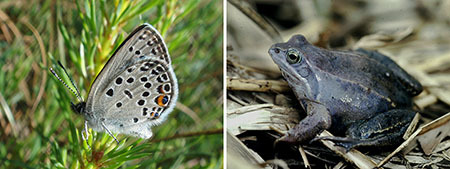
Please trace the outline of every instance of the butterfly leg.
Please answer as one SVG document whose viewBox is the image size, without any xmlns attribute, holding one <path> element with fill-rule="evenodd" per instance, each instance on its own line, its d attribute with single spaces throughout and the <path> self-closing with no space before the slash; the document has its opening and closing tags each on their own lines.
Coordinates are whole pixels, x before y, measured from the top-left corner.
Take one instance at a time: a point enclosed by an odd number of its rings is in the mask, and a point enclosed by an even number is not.
<svg viewBox="0 0 450 169">
<path fill-rule="evenodd" d="M 90 149 L 90 146 L 88 142 L 87 141 L 89 136 L 88 127 L 88 121 L 85 120 L 85 123 L 84 128 L 81 134 L 82 135 L 82 139 L 85 141 L 86 141 L 87 144 L 89 149 Z"/>
<path fill-rule="evenodd" d="M 114 138 L 118 145 L 119 143 L 119 142 L 116 138 L 111 132 L 105 125 L 102 121 L 101 125 L 102 123 L 103 128 L 107 131 L 110 136 Z"/>
</svg>

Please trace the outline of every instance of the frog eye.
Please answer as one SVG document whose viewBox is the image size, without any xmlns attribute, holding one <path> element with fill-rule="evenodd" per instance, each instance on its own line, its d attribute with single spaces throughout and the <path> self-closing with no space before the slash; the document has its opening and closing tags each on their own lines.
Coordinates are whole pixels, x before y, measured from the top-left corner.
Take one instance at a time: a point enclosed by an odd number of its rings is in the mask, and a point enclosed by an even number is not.
<svg viewBox="0 0 450 169">
<path fill-rule="evenodd" d="M 298 50 L 294 49 L 295 48 L 291 48 L 287 51 L 287 55 L 286 60 L 289 64 L 299 63 L 300 62 L 302 58 Z"/>
</svg>

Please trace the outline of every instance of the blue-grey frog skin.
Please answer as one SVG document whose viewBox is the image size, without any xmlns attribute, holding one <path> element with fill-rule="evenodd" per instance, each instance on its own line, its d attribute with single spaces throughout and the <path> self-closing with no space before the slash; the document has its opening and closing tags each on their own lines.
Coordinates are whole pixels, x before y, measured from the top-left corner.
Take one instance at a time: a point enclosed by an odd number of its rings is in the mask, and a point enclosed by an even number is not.
<svg viewBox="0 0 450 169">
<path fill-rule="evenodd" d="M 401 142 L 401 138 L 412 120 L 416 112 L 412 110 L 412 97 L 418 95 L 422 90 L 421 84 L 407 73 L 388 57 L 377 52 L 360 49 L 353 51 L 339 51 L 323 49 L 312 45 L 301 35 L 295 35 L 288 42 L 275 44 L 268 50 L 274 62 L 279 66 L 283 76 L 293 91 L 303 108 L 307 113 L 307 117 L 302 120 L 284 136 L 277 141 L 304 143 L 311 140 L 324 130 L 328 130 L 338 135 L 345 135 L 345 137 L 324 137 L 315 139 L 325 139 L 335 141 L 337 145 L 344 147 L 347 151 L 358 146 L 379 146 L 397 144 Z"/>
</svg>

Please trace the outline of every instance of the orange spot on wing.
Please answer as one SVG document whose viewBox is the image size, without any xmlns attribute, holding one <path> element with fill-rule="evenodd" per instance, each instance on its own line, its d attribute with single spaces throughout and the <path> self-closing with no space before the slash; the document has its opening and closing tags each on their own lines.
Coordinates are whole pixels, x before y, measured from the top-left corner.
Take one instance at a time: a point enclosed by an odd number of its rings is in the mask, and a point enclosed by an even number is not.
<svg viewBox="0 0 450 169">
<path fill-rule="evenodd" d="M 158 96 L 157 100 L 157 104 L 160 106 L 165 106 L 165 104 L 163 102 L 164 95 L 159 95 L 161 96 Z"/>
</svg>

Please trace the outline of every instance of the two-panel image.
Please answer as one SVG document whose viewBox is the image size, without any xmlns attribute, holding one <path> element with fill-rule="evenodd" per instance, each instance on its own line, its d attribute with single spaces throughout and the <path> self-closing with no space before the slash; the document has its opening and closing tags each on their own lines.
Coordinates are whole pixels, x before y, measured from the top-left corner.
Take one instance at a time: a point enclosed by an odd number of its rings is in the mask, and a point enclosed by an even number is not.
<svg viewBox="0 0 450 169">
<path fill-rule="evenodd" d="M 450 28 L 450 1 L 404 0 L 394 1 L 344 0 L 340 1 L 320 0 L 114 0 L 82 0 L 78 1 L 64 0 L 3 0 L 0 6 L 0 168 L 208 168 L 212 169 L 299 168 L 450 168 Z"/>
</svg>

